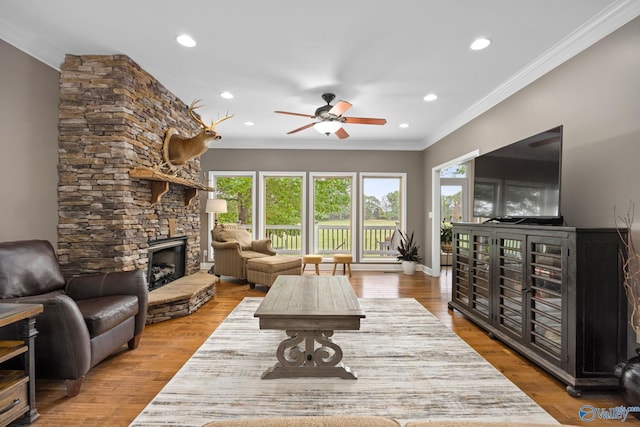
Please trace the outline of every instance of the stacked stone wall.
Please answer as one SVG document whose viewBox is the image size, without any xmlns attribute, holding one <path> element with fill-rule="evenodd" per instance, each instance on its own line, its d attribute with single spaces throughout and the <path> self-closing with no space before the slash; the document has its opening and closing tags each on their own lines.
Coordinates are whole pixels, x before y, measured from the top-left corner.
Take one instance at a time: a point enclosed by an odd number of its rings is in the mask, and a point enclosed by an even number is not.
<svg viewBox="0 0 640 427">
<path fill-rule="evenodd" d="M 186 275 L 199 270 L 200 256 L 200 209 L 198 196 L 186 207 L 184 200 L 184 187 L 173 185 L 157 204 L 151 206 L 151 181 L 130 178 L 129 171 L 137 167 L 153 167 L 161 164 L 164 134 L 171 126 L 187 136 L 197 133 L 198 127 L 189 116 L 187 105 L 170 92 L 153 77 L 125 55 L 77 56 L 67 55 L 61 68 L 59 118 L 58 254 L 65 275 L 147 268 L 148 241 L 177 236 L 187 236 Z M 194 158 L 180 172 L 180 177 L 203 182 L 199 160 Z M 171 236 L 169 225 L 170 221 L 176 225 Z"/>
</svg>

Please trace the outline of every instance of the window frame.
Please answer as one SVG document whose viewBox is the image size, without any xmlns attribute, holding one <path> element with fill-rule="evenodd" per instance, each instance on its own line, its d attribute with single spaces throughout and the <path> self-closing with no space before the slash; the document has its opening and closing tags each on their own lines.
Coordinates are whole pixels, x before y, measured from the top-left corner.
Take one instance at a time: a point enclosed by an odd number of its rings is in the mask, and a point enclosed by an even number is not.
<svg viewBox="0 0 640 427">
<path fill-rule="evenodd" d="M 358 231 L 358 245 L 357 258 L 359 263 L 370 263 L 397 264 L 398 260 L 394 257 L 376 258 L 364 257 L 364 239 L 365 235 L 364 228 L 364 210 L 365 204 L 364 195 L 364 181 L 368 178 L 395 178 L 400 179 L 400 186 L 399 204 L 400 211 L 398 229 L 404 231 L 407 223 L 407 173 L 403 172 L 359 172 L 359 186 L 358 190 L 359 200 Z"/>
<path fill-rule="evenodd" d="M 297 177 L 302 179 L 301 210 L 301 240 L 300 245 L 301 251 L 300 256 L 302 256 L 307 246 L 307 196 L 308 192 L 307 183 L 307 172 L 295 171 L 262 171 L 258 173 L 259 184 L 258 199 L 260 213 L 258 217 L 258 233 L 259 239 L 265 238 L 266 234 L 266 225 L 265 186 L 267 178 L 274 177 L 288 177 L 292 178 Z"/>
<path fill-rule="evenodd" d="M 356 239 L 357 233 L 357 211 L 358 201 L 355 199 L 358 193 L 357 188 L 357 172 L 309 172 L 309 204 L 308 229 L 312 231 L 309 234 L 309 240 L 308 253 L 318 253 L 315 231 L 315 184 L 314 180 L 317 178 L 350 178 L 352 183 L 351 188 L 351 253 L 355 260 L 356 254 L 356 248 L 358 240 Z M 323 261 L 332 260 L 332 256 L 323 256 Z"/>
<path fill-rule="evenodd" d="M 251 194 L 252 210 L 251 214 L 252 228 L 251 232 L 252 238 L 255 238 L 256 226 L 256 212 L 257 208 L 256 203 L 256 173 L 253 171 L 213 171 L 209 170 L 207 174 L 208 186 L 215 189 L 216 191 L 208 193 L 208 199 L 214 199 L 217 197 L 216 181 L 218 177 L 248 177 L 252 179 L 252 189 Z M 214 225 L 214 213 L 207 213 L 207 262 L 214 262 L 212 246 L 212 232 Z"/>
</svg>

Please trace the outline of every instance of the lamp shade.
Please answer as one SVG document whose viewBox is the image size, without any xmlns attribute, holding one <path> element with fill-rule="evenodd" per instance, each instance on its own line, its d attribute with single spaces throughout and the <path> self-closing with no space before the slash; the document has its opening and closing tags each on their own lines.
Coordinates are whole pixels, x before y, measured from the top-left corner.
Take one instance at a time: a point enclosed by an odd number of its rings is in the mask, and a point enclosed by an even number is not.
<svg viewBox="0 0 640 427">
<path fill-rule="evenodd" d="M 227 204 L 226 200 L 222 199 L 207 199 L 205 210 L 208 213 L 226 213 L 227 211 Z"/>
<path fill-rule="evenodd" d="M 334 133 L 339 129 L 342 127 L 341 122 L 337 121 L 322 121 L 314 124 L 314 129 L 315 129 L 320 133 L 328 135 L 329 134 Z"/>
</svg>

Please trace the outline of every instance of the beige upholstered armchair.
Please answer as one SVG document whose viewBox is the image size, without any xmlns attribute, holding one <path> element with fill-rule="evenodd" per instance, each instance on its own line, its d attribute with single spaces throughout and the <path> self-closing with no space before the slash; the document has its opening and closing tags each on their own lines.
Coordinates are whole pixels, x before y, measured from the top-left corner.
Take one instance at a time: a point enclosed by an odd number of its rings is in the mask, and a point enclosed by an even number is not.
<svg viewBox="0 0 640 427">
<path fill-rule="evenodd" d="M 245 281 L 247 277 L 246 268 L 247 260 L 253 258 L 272 256 L 276 255 L 276 251 L 272 248 L 270 239 L 252 240 L 251 234 L 239 226 L 234 224 L 218 224 L 212 231 L 212 245 L 214 253 L 214 274 L 217 276 L 231 276 Z"/>
</svg>

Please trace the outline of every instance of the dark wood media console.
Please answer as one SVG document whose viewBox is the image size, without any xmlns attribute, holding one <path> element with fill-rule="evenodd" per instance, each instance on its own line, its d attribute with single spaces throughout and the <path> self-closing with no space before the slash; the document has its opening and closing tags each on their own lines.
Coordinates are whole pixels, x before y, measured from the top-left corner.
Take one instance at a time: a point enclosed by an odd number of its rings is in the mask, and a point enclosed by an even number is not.
<svg viewBox="0 0 640 427">
<path fill-rule="evenodd" d="M 448 308 L 458 310 L 497 339 L 508 345 L 565 383 L 569 394 L 578 397 L 583 389 L 618 388 L 618 380 L 614 375 L 614 365 L 627 360 L 627 302 L 623 284 L 622 266 L 624 246 L 616 229 L 581 229 L 572 227 L 482 224 L 460 224 L 453 225 L 452 299 Z"/>
</svg>

